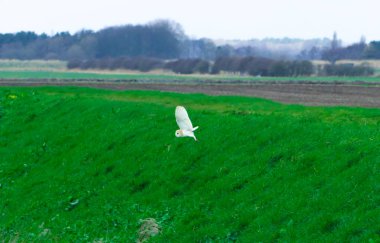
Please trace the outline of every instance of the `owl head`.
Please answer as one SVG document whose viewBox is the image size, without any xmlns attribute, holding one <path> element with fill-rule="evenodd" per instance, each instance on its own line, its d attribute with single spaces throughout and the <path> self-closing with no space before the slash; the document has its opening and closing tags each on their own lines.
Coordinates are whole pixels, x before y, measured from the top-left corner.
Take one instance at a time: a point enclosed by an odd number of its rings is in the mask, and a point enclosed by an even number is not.
<svg viewBox="0 0 380 243">
<path fill-rule="evenodd" d="M 176 130 L 175 135 L 177 137 L 183 137 L 184 136 L 183 131 L 179 129 L 180 130 Z"/>
</svg>

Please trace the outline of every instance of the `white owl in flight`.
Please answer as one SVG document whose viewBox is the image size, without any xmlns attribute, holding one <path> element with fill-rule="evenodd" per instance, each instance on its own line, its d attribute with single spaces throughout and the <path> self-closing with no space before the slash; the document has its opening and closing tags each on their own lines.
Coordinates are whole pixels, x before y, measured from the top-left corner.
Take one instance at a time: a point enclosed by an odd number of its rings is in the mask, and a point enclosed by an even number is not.
<svg viewBox="0 0 380 243">
<path fill-rule="evenodd" d="M 190 120 L 187 112 L 185 108 L 181 106 L 177 106 L 175 112 L 176 121 L 180 129 L 175 132 L 176 137 L 192 137 L 197 141 L 196 136 L 195 138 L 194 131 L 199 128 L 197 126 L 193 128 L 193 126 Z"/>
</svg>

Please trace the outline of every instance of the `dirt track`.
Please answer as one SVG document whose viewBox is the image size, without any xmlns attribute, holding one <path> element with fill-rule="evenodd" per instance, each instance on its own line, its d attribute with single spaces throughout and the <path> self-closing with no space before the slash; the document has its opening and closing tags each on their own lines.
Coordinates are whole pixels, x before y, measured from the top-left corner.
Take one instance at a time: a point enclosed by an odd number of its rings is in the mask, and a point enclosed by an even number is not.
<svg viewBox="0 0 380 243">
<path fill-rule="evenodd" d="M 189 93 L 201 93 L 213 95 L 235 95 L 261 97 L 285 103 L 301 104 L 315 106 L 323 105 L 324 106 L 344 106 L 375 107 L 380 108 L 380 85 L 370 84 L 338 84 L 306 83 L 265 83 L 243 84 L 179 84 L 149 83 L 139 83 L 135 81 L 129 82 L 113 82 L 99 81 L 95 82 L 59 81 L 32 81 L 0 80 L 0 86 L 81 86 L 120 90 L 156 90 Z"/>
</svg>

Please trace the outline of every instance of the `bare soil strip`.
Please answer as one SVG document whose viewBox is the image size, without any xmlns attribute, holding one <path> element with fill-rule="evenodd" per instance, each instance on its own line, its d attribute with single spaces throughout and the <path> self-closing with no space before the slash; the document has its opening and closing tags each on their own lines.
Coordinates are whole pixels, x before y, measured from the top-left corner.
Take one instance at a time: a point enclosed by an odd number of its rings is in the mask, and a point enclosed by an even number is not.
<svg viewBox="0 0 380 243">
<path fill-rule="evenodd" d="M 373 107 L 380 108 L 380 85 L 371 83 L 365 84 L 358 84 L 336 83 L 329 84 L 323 83 L 267 83 L 237 84 L 225 84 L 221 83 L 215 84 L 188 84 L 148 83 L 140 83 L 135 81 L 129 82 L 121 82 L 99 81 L 94 82 L 80 81 L 49 81 L 43 80 L 39 81 L 11 80 L 0 80 L 0 86 L 72 86 L 89 87 L 120 90 L 155 90 L 186 93 L 202 93 L 212 95 L 231 95 L 257 97 L 265 98 L 284 103 L 293 104 L 301 104 L 311 106 L 342 106 Z"/>
</svg>

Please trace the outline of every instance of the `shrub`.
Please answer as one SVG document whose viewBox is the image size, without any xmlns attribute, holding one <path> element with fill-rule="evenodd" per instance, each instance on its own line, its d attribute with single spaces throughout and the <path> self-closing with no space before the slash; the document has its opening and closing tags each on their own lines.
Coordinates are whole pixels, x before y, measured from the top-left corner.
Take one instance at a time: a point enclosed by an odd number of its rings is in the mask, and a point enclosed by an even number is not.
<svg viewBox="0 0 380 243">
<path fill-rule="evenodd" d="M 70 60 L 69 62 L 68 60 L 67 67 L 69 69 L 71 69 L 80 68 L 81 64 L 81 61 L 79 60 Z"/>
<path fill-rule="evenodd" d="M 73 68 L 88 69 L 92 68 L 93 69 L 109 69 L 113 70 L 118 69 L 123 69 L 138 70 L 144 72 L 149 71 L 156 68 L 162 68 L 164 65 L 164 61 L 155 58 L 139 57 L 134 58 L 124 57 L 117 58 L 109 58 L 93 59 L 78 61 L 80 60 L 72 60 L 67 63 L 67 68 L 71 69 Z"/>
<path fill-rule="evenodd" d="M 271 59 L 259 57 L 221 57 L 216 60 L 212 69 L 212 73 L 215 74 L 219 73 L 220 71 L 233 72 L 238 72 L 242 74 L 248 73 L 249 75 L 256 76 L 258 75 L 263 76 L 298 76 L 302 75 L 304 76 L 313 74 L 313 64 L 309 61 L 287 61 L 283 60 L 277 61 Z"/>
<path fill-rule="evenodd" d="M 201 59 L 180 59 L 178 60 L 169 62 L 165 64 L 165 68 L 171 70 L 176 73 L 184 74 L 201 73 L 207 73 L 209 72 L 210 64 L 209 62 Z"/>
<path fill-rule="evenodd" d="M 364 65 L 359 66 L 355 66 L 352 64 L 341 64 L 339 65 L 325 65 L 324 68 L 324 74 L 328 76 L 369 76 L 374 74 L 374 69 L 368 66 Z"/>
</svg>

